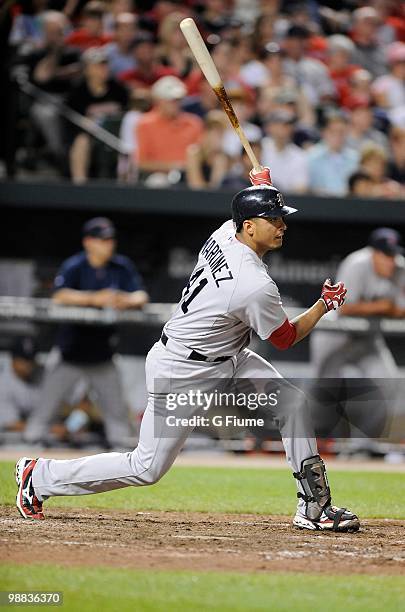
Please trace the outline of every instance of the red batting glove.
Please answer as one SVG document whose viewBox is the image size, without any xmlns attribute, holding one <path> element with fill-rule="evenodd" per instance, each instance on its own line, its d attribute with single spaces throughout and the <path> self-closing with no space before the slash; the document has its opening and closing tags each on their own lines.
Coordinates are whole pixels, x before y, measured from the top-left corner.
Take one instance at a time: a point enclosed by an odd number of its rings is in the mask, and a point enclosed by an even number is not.
<svg viewBox="0 0 405 612">
<path fill-rule="evenodd" d="M 259 172 L 255 172 L 253 168 L 250 172 L 249 177 L 252 185 L 267 185 L 272 186 L 272 182 L 270 173 L 270 169 L 267 167 L 263 167 Z"/>
<path fill-rule="evenodd" d="M 333 310 L 337 310 L 341 306 L 343 305 L 347 291 L 345 287 L 343 282 L 339 282 L 333 286 L 330 279 L 327 279 L 324 284 L 322 288 L 321 295 L 321 299 L 325 306 L 326 312 Z"/>
</svg>

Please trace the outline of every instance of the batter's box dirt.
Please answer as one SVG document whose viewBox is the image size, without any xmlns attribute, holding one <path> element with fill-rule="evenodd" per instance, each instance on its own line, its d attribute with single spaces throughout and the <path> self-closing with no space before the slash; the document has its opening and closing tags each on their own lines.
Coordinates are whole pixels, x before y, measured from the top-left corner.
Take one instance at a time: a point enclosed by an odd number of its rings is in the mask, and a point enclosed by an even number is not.
<svg viewBox="0 0 405 612">
<path fill-rule="evenodd" d="M 1 560 L 24 564 L 30 556 L 27 551 L 37 550 L 36 562 L 70 565 L 103 565 L 115 567 L 231 571 L 291 571 L 317 573 L 343 574 L 352 573 L 405 575 L 405 521 L 393 520 L 365 520 L 360 532 L 353 534 L 340 534 L 300 531 L 291 527 L 291 518 L 279 516 L 163 512 L 102 512 L 93 510 L 47 509 L 46 521 L 23 521 L 12 507 L 2 507 L 0 523 L 0 542 Z"/>
</svg>

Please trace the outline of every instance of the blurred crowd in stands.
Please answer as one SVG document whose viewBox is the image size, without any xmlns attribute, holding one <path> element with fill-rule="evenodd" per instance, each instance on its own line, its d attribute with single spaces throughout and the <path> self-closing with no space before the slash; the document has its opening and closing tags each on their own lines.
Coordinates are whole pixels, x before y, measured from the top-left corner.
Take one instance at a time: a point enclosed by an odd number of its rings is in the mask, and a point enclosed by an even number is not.
<svg viewBox="0 0 405 612">
<path fill-rule="evenodd" d="M 221 107 L 195 63 L 178 24 L 189 15 L 195 19 L 215 61 L 238 116 L 262 164 L 271 166 L 274 184 L 285 192 L 394 198 L 405 197 L 405 5 L 397 0 L 302 0 L 155 0 L 13 0 L 4 4 L 0 21 L 2 57 L 7 57 L 1 72 L 2 155 L 8 177 L 47 171 L 79 183 L 95 178 L 106 178 L 158 187 L 182 183 L 196 189 L 228 187 L 236 190 L 248 185 L 249 162 Z"/>
</svg>

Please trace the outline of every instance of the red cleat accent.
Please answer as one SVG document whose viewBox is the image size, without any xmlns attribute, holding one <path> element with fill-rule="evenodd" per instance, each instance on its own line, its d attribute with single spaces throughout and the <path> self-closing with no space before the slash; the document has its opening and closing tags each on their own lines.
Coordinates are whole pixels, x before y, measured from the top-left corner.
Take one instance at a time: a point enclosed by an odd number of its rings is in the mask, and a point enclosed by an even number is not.
<svg viewBox="0 0 405 612">
<path fill-rule="evenodd" d="M 32 483 L 32 473 L 38 459 L 32 459 L 24 457 L 17 461 L 15 468 L 15 477 L 18 488 L 16 499 L 16 505 L 21 515 L 25 519 L 31 519 L 40 520 L 44 519 L 44 515 L 42 511 L 42 502 L 40 502 L 36 496 Z"/>
</svg>

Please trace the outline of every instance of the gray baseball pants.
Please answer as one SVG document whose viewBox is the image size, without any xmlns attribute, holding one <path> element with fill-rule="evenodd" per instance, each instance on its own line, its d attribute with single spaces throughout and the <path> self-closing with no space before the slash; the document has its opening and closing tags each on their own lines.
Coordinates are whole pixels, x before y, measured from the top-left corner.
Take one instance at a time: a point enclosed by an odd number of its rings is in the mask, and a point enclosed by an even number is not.
<svg viewBox="0 0 405 612">
<path fill-rule="evenodd" d="M 203 392 L 209 392 L 220 378 L 226 382 L 230 379 L 258 379 L 257 393 L 261 391 L 270 378 L 278 379 L 277 384 L 290 386 L 270 363 L 248 349 L 243 350 L 239 355 L 223 362 L 215 363 L 186 360 L 184 348 L 172 342 L 169 349 L 159 342 L 151 348 L 146 360 L 146 379 L 149 399 L 142 421 L 138 446 L 132 452 L 120 453 L 107 453 L 70 460 L 59 460 L 39 459 L 33 471 L 33 486 L 40 501 L 51 496 L 91 494 L 131 486 L 149 485 L 158 481 L 170 468 L 193 428 L 189 426 L 177 426 L 174 431 L 167 424 L 167 393 L 190 389 L 194 385 Z M 272 409 L 280 429 L 289 465 L 295 472 L 300 470 L 302 460 L 317 454 L 316 440 L 303 402 L 298 401 L 289 403 L 288 411 L 284 409 L 279 412 L 277 406 Z M 197 409 L 193 406 L 185 406 L 183 414 L 190 417 Z M 163 384 L 156 387 L 156 380 Z"/>
<path fill-rule="evenodd" d="M 311 361 L 315 368 L 315 376 L 322 378 L 337 378 L 344 377 L 351 367 L 351 377 L 360 376 L 367 378 L 399 378 L 398 368 L 391 352 L 382 336 L 377 334 L 368 336 L 363 336 L 341 332 L 333 332 L 315 331 L 311 334 L 310 341 Z"/>
<path fill-rule="evenodd" d="M 336 332 L 315 331 L 311 334 L 310 343 L 311 361 L 314 367 L 316 378 L 331 378 L 335 379 L 354 378 L 371 379 L 376 388 L 380 388 L 382 397 L 387 393 L 387 388 L 392 389 L 394 400 L 389 395 L 379 406 L 362 404 L 360 401 L 348 403 L 348 412 L 344 418 L 348 418 L 350 436 L 354 441 L 362 439 L 362 445 L 365 449 L 364 439 L 371 437 L 378 437 L 380 432 L 386 427 L 389 420 L 399 408 L 398 403 L 395 399 L 399 392 L 398 381 L 400 377 L 399 371 L 393 356 L 382 335 L 378 334 L 372 334 L 368 336 Z M 321 424 L 325 414 L 317 414 L 316 419 Z M 389 379 L 393 382 L 388 384 Z"/>
<path fill-rule="evenodd" d="M 58 413 L 61 403 L 67 396 L 70 390 L 78 383 L 80 379 L 85 378 L 89 385 L 97 393 L 97 402 L 102 413 L 107 440 L 113 446 L 121 446 L 130 435 L 128 414 L 123 397 L 122 387 L 118 371 L 112 361 L 89 365 L 77 365 L 63 361 L 59 361 L 55 368 L 46 373 L 40 405 L 37 410 L 33 412 L 29 420 L 24 435 L 27 442 L 34 442 L 40 440 L 46 435 L 51 422 Z"/>
</svg>

